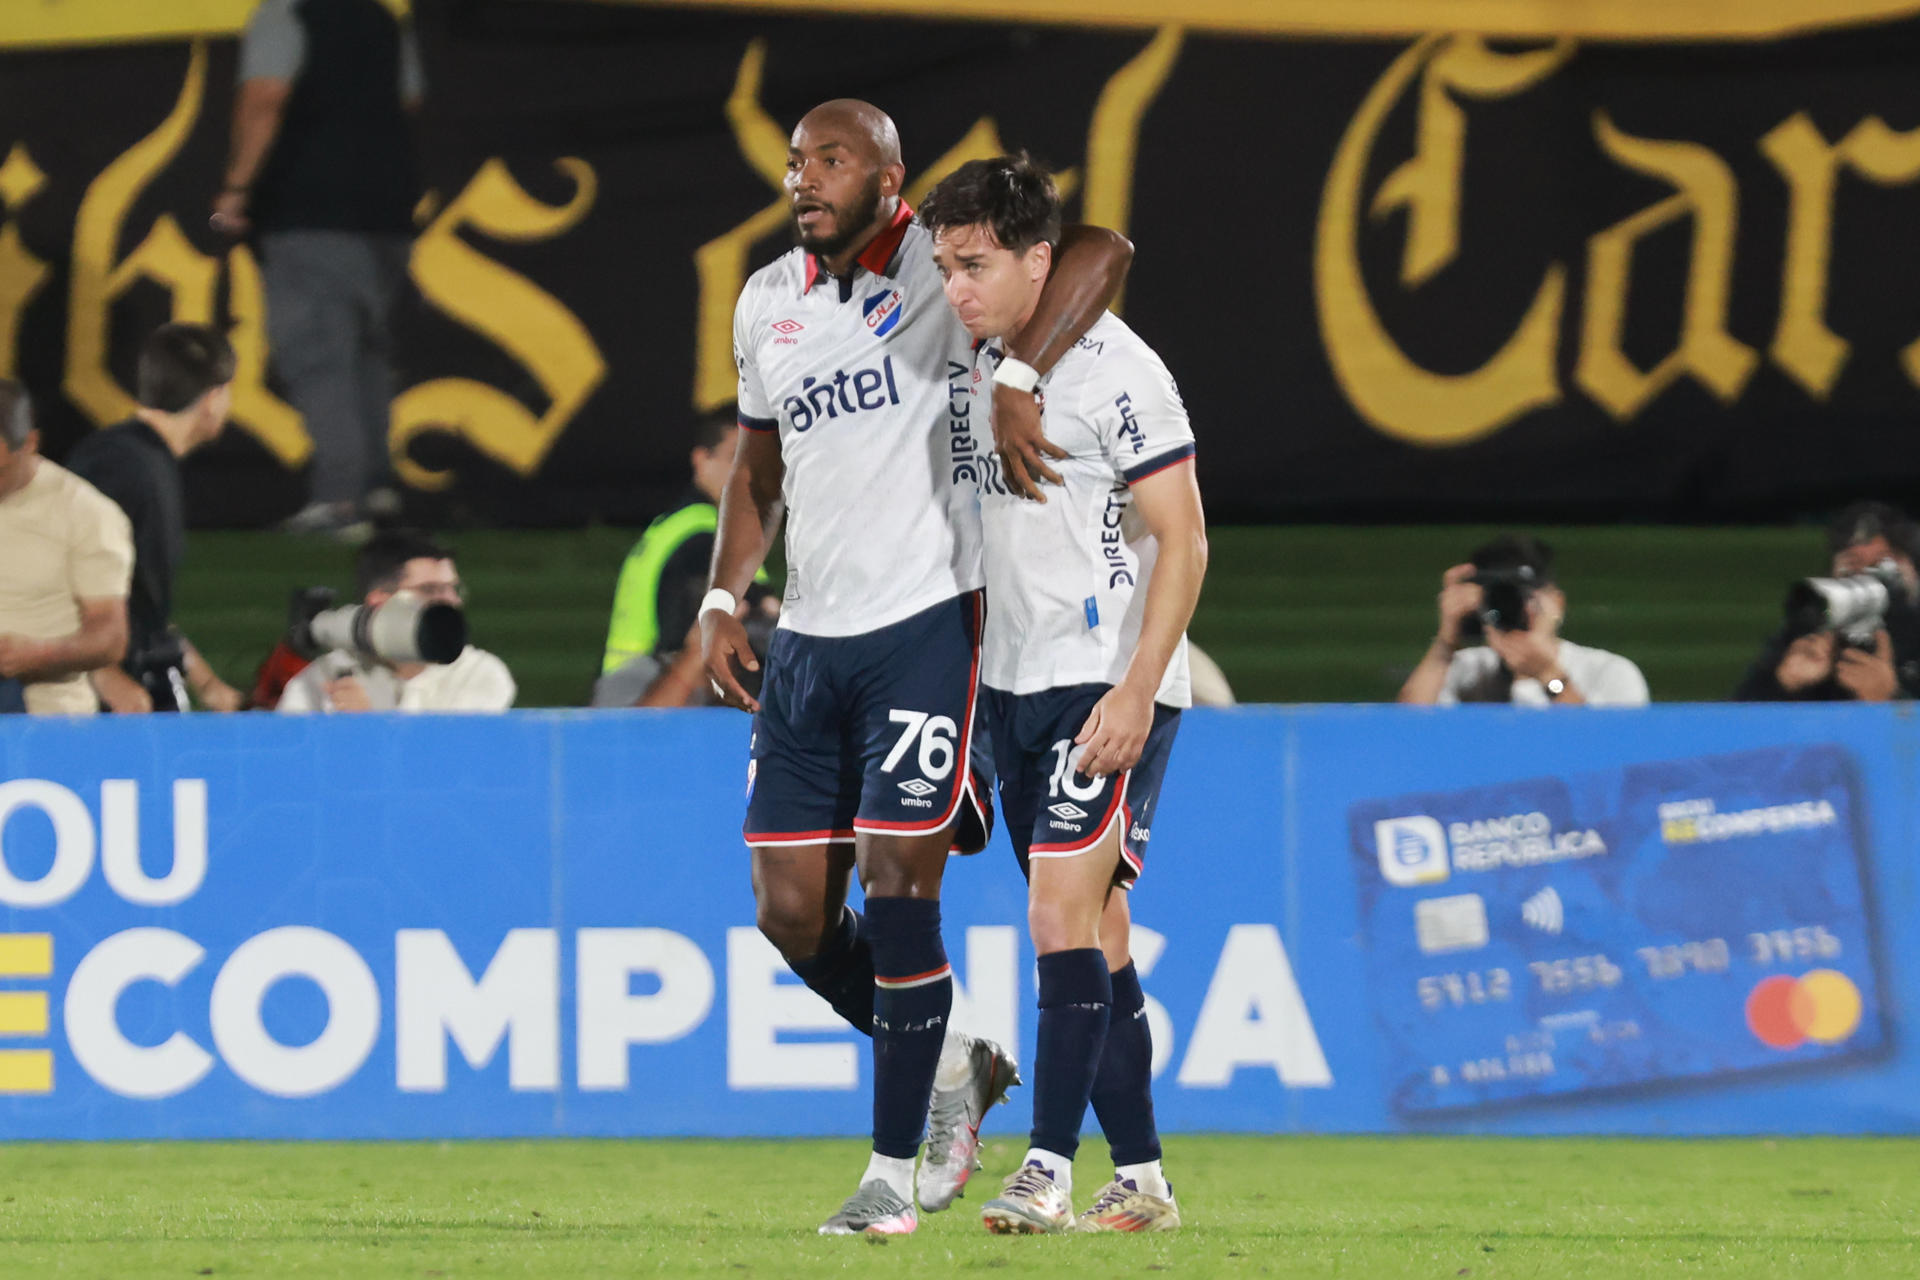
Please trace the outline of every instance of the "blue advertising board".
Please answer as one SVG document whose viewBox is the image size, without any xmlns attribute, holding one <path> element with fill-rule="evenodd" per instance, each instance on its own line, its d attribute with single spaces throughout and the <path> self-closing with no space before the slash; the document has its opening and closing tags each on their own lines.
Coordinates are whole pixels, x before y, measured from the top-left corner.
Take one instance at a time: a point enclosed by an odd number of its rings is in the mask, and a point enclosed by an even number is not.
<svg viewBox="0 0 1920 1280">
<path fill-rule="evenodd" d="M 746 779 L 746 719 L 725 712 L 525 712 L 496 717 L 158 717 L 80 722 L 0 718 L 0 1136 L 58 1138 L 860 1134 L 869 1123 L 867 1043 L 795 980 L 756 929 L 739 830 Z M 1900 993 L 1920 978 L 1916 829 L 1920 723 L 1900 708 L 1721 706 L 1628 711 L 1297 707 L 1189 713 L 1176 744 L 1134 910 L 1163 1128 L 1177 1130 L 1555 1133 L 1920 1132 L 1920 1059 L 1902 1042 Z M 987 852 L 950 866 L 943 914 L 958 983 L 955 1023 L 1031 1050 L 1034 982 L 1021 879 L 1002 835 Z M 989 1125 L 1013 1133 L 1028 1125 L 1024 1090 Z"/>
</svg>

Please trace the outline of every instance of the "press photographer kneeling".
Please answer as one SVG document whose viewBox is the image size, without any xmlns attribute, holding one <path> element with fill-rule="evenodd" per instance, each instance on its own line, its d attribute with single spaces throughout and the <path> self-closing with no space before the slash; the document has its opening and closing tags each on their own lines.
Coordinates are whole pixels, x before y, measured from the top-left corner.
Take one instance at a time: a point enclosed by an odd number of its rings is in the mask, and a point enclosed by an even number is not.
<svg viewBox="0 0 1920 1280">
<path fill-rule="evenodd" d="M 415 532 L 393 531 L 376 535 L 358 551 L 355 571 L 363 596 L 362 606 L 323 610 L 297 608 L 290 639 L 295 649 L 326 650 L 287 684 L 276 709 L 283 712 L 394 710 L 405 711 L 499 711 L 512 706 L 517 687 L 505 664 L 497 656 L 465 643 L 464 594 L 452 553 Z M 302 593 L 314 607 L 328 602 Z"/>
<path fill-rule="evenodd" d="M 1473 551 L 1470 561 L 1446 570 L 1438 599 L 1439 631 L 1398 695 L 1401 703 L 1452 705 L 1461 702 L 1507 702 L 1517 705 L 1644 705 L 1650 698 L 1644 677 L 1633 662 L 1616 654 L 1566 641 L 1558 633 L 1566 612 L 1566 595 L 1555 583 L 1551 548 L 1531 536 L 1504 535 Z"/>
<path fill-rule="evenodd" d="M 1807 578 L 1789 588 L 1784 625 L 1766 644 L 1733 696 L 1740 701 L 1807 700 L 1889 701 L 1920 696 L 1920 550 L 1920 527 L 1897 509 L 1880 502 L 1860 502 L 1844 510 L 1829 527 L 1832 578 Z"/>
</svg>

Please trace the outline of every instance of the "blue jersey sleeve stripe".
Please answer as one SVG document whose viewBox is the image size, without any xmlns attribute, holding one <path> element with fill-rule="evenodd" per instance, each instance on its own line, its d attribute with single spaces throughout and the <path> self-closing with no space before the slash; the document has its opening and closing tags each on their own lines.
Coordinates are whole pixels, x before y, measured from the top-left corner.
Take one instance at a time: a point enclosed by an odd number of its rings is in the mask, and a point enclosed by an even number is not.
<svg viewBox="0 0 1920 1280">
<path fill-rule="evenodd" d="M 1196 446 L 1192 443 L 1186 443 L 1123 472 L 1124 479 L 1131 486 L 1157 473 L 1194 457 Z"/>
<path fill-rule="evenodd" d="M 738 417 L 739 426 L 748 430 L 765 433 L 770 433 L 777 430 L 778 422 L 777 418 L 758 418 L 746 415 L 741 413 Z"/>
</svg>

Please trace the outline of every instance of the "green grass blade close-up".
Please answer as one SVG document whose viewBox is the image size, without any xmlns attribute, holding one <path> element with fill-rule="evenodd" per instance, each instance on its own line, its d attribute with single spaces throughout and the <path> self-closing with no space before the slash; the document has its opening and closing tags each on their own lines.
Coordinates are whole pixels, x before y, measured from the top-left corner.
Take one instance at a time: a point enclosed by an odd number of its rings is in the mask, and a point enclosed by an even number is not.
<svg viewBox="0 0 1920 1280">
<path fill-rule="evenodd" d="M 1241 701 L 1328 702 L 1390 700 L 1433 636 L 1440 574 L 1499 529 L 1469 526 L 1336 527 L 1223 527 L 1212 531 L 1210 572 L 1190 635 L 1219 662 Z M 1537 530 L 1557 551 L 1559 580 L 1569 596 L 1566 638 L 1626 655 L 1641 667 L 1657 701 L 1713 701 L 1727 698 L 1768 634 L 1778 626 L 1788 583 L 1826 569 L 1822 531 L 1809 527 L 1572 526 Z M 477 531 L 449 536 L 470 591 L 469 610 L 474 642 L 499 654 L 516 674 L 522 706 L 584 706 L 600 665 L 617 574 L 638 531 L 600 527 L 580 530 Z M 202 532 L 193 534 L 177 592 L 176 619 L 230 683 L 246 684 L 286 624 L 287 598 L 296 586 L 331 585 L 350 598 L 352 550 L 337 544 L 267 533 Z"/>
<path fill-rule="evenodd" d="M 1911 1193 L 1920 1142 L 1888 1139 L 1683 1140 L 1180 1136 L 1167 1140 L 1167 1165 L 1188 1224 L 1177 1232 L 1151 1236 L 1002 1237 L 987 1234 L 977 1214 L 1021 1149 L 1006 1136 L 986 1144 L 986 1166 L 952 1210 L 924 1217 L 917 1234 L 883 1243 L 815 1235 L 861 1168 L 864 1144 L 849 1140 L 350 1143 L 13 1144 L 0 1149 L 0 1256 L 8 1275 L 389 1277 L 695 1275 L 787 1277 L 912 1274 L 1425 1277 L 1494 1280 L 1559 1277 L 1905 1277 L 1920 1273 L 1920 1215 Z M 1104 1176 L 1104 1152 L 1090 1134 L 1075 1201 L 1084 1206 Z"/>
</svg>

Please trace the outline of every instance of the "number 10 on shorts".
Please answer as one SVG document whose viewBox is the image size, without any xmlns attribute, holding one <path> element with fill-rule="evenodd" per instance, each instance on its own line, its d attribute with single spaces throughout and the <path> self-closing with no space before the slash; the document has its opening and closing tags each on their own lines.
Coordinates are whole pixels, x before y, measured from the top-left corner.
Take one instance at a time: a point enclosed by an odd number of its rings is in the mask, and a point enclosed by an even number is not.
<svg viewBox="0 0 1920 1280">
<path fill-rule="evenodd" d="M 935 781 L 944 780 L 952 773 L 956 759 L 957 725 L 951 717 L 893 708 L 889 713 L 890 722 L 906 726 L 881 765 L 882 773 L 892 773 L 918 740 L 918 769 L 925 778 Z"/>
</svg>

